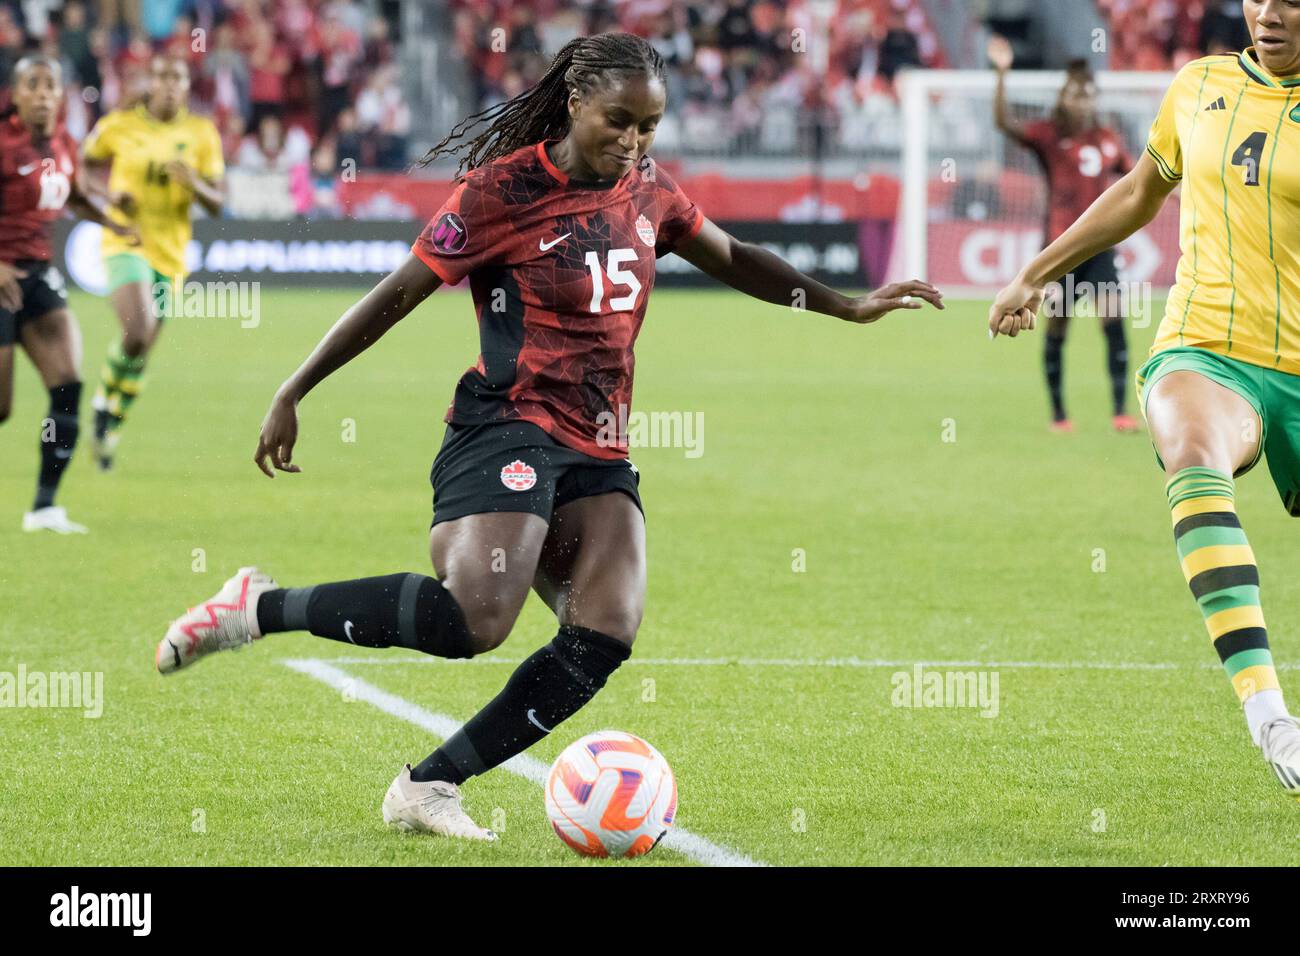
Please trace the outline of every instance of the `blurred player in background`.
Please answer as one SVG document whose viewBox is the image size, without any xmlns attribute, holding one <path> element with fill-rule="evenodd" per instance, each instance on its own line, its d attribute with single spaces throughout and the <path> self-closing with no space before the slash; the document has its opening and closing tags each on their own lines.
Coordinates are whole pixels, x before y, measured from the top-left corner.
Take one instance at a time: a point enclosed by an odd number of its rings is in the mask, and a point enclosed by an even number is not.
<svg viewBox="0 0 1300 956">
<path fill-rule="evenodd" d="M 1153 220 L 1169 193 L 1181 183 L 1181 260 L 1149 360 L 1137 374 L 1141 400 L 1158 459 L 1167 476 L 1166 490 L 1179 560 L 1215 648 L 1243 707 L 1249 733 L 1287 792 L 1300 798 L 1300 725 L 1288 714 L 1269 646 L 1255 558 L 1235 511 L 1235 480 L 1266 456 L 1273 481 L 1291 515 L 1300 516 L 1300 175 L 1300 6 L 1293 0 L 1243 0 L 1253 46 L 1240 54 L 1208 56 L 1185 65 L 1167 92 L 1138 165 L 1003 289 L 990 309 L 990 331 L 1012 335 L 1033 326 L 1048 281 L 1118 243 Z"/>
<path fill-rule="evenodd" d="M 190 80 L 188 63 L 179 56 L 157 55 L 151 62 L 149 93 L 143 103 L 109 113 L 98 122 L 82 147 L 87 175 L 110 167 L 106 189 L 115 221 L 138 225 L 141 244 L 130 245 L 112 231 L 104 233 L 102 248 L 108 280 L 109 298 L 122 329 L 122 337 L 111 342 L 93 402 L 95 454 L 101 470 L 112 466 L 122 424 L 141 389 L 148 356 L 160 332 L 166 310 L 158 307 L 182 291 L 185 269 L 184 253 L 191 237 L 191 207 L 196 200 L 212 216 L 220 215 L 224 196 L 224 164 L 218 131 L 210 119 L 190 114 L 187 108 Z"/>
<path fill-rule="evenodd" d="M 1101 195 L 1114 176 L 1128 173 L 1133 164 L 1118 133 L 1099 124 L 1096 111 L 1097 85 L 1085 61 L 1072 62 L 1051 118 L 1022 124 L 1008 114 L 1004 79 L 1014 60 L 1011 44 L 1004 38 L 994 35 L 988 46 L 988 55 L 998 74 L 994 104 L 997 129 L 1035 153 L 1047 179 L 1048 195 L 1046 242 L 1054 241 Z M 1061 281 L 1060 298 L 1049 303 L 1050 316 L 1045 337 L 1044 365 L 1053 414 L 1052 430 L 1065 433 L 1074 430 L 1064 405 L 1062 355 L 1069 324 L 1080 298 L 1090 295 L 1101 322 L 1107 345 L 1107 360 L 1113 411 L 1112 426 L 1119 432 L 1137 432 L 1139 423 L 1126 413 L 1127 377 L 1127 349 L 1114 249 L 1106 249 L 1078 266 Z"/>
<path fill-rule="evenodd" d="M 125 245 L 137 240 L 133 228 L 112 223 L 78 188 L 76 146 L 59 117 L 63 94 L 61 67 L 55 59 L 33 54 L 18 61 L 11 76 L 12 108 L 0 118 L 0 423 L 9 417 L 12 405 L 15 343 L 21 344 L 49 392 L 49 409 L 41 428 L 39 477 L 35 501 L 22 522 L 25 531 L 49 530 L 61 533 L 84 533 L 87 528 L 68 519 L 65 509 L 54 504 L 58 487 L 77 442 L 79 426 L 81 338 L 76 320 L 68 309 L 64 280 L 52 263 L 52 224 L 62 215 L 65 205 L 79 216 L 106 226 Z"/>
<path fill-rule="evenodd" d="M 737 241 L 711 222 L 647 154 L 665 109 L 665 67 L 659 52 L 637 36 L 615 33 L 576 39 L 565 45 L 535 87 L 458 125 L 426 158 L 465 150 L 466 175 L 418 239 L 409 258 L 344 316 L 278 392 L 263 425 L 255 457 L 262 470 L 296 472 L 297 405 L 315 385 L 361 353 L 442 284 L 469 279 L 480 330 L 480 360 L 460 378 L 431 474 L 435 512 L 429 547 L 436 578 L 411 573 L 284 589 L 254 568 L 243 568 L 213 597 L 174 621 L 155 651 L 156 667 L 166 674 L 211 653 L 275 633 L 299 631 L 366 647 L 400 646 L 442 657 L 467 657 L 491 651 L 508 637 L 531 587 L 557 614 L 559 634 L 519 666 L 502 691 L 424 761 L 397 774 L 382 804 L 385 821 L 408 830 L 492 840 L 461 808 L 458 785 L 527 749 L 584 706 L 628 657 L 642 617 L 646 576 L 645 529 L 636 471 L 619 425 L 631 403 L 634 343 L 644 317 L 658 257 L 673 251 L 718 280 L 758 299 L 788 306 L 806 296 L 805 309 L 859 324 L 927 302 L 942 307 L 937 289 L 920 282 L 901 283 L 849 298 L 808 277 L 760 246 Z M 490 124 L 479 136 L 447 148 L 480 121 Z"/>
</svg>

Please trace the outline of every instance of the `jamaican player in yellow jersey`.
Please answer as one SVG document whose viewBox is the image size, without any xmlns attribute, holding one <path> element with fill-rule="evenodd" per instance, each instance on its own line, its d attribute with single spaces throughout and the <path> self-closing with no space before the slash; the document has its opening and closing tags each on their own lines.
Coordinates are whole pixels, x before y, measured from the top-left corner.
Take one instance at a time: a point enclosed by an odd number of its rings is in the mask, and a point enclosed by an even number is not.
<svg viewBox="0 0 1300 956">
<path fill-rule="evenodd" d="M 1242 703 L 1250 734 L 1288 793 L 1300 797 L 1300 728 L 1287 711 L 1269 648 L 1255 558 L 1234 510 L 1234 481 L 1263 458 L 1290 514 L 1300 516 L 1300 162 L 1300 0 L 1243 0 L 1244 12 L 1254 45 L 1241 54 L 1205 57 L 1183 67 L 1166 95 L 1139 163 L 1003 289 L 990 309 L 989 332 L 1012 335 L 1033 328 L 1046 283 L 1150 223 L 1170 192 L 1181 182 L 1181 257 L 1173 290 L 1150 357 L 1138 374 L 1139 393 L 1159 462 L 1168 476 L 1166 488 L 1179 560 L 1215 648 Z"/>
<path fill-rule="evenodd" d="M 214 216 L 222 208 L 224 165 L 218 131 L 209 119 L 189 114 L 186 106 L 191 78 L 185 60 L 172 56 L 157 56 L 152 60 L 149 91 L 144 101 L 132 108 L 109 112 L 91 131 L 82 150 L 87 171 L 109 167 L 107 190 L 117 221 L 138 226 L 141 243 L 132 247 L 111 232 L 104 232 L 102 250 L 108 275 L 109 297 L 122 328 L 122 338 L 111 343 L 93 404 L 95 409 L 95 453 L 101 469 L 111 468 L 120 428 L 141 387 L 146 361 L 160 330 L 163 310 L 156 308 L 173 287 L 178 295 L 185 271 L 185 251 L 191 237 L 190 212 L 195 200 Z"/>
</svg>

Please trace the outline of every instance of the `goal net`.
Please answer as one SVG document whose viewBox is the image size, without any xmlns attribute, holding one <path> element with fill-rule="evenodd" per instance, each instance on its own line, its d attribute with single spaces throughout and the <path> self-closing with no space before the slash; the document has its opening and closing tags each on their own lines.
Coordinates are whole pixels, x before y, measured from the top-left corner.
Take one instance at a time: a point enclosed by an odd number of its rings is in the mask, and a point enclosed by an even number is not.
<svg viewBox="0 0 1300 956">
<path fill-rule="evenodd" d="M 915 276 L 929 280 L 954 296 L 990 296 L 1011 279 L 1043 246 L 1047 209 L 1046 181 L 1037 157 L 996 130 L 993 113 L 995 74 L 991 71 L 909 71 L 900 77 L 903 123 L 902 185 L 899 214 L 889 273 L 892 281 Z M 1149 129 L 1173 76 L 1165 73 L 1104 72 L 1097 75 L 1099 122 L 1119 132 L 1135 162 L 1144 150 Z M 1172 196 L 1152 223 L 1120 246 L 1118 260 L 1121 281 L 1149 283 L 1153 290 L 1166 290 L 1173 285 L 1178 256 L 1178 202 Z M 1060 72 L 1011 72 L 1006 79 L 1009 114 L 1022 121 L 1049 117 L 1066 75 Z"/>
</svg>

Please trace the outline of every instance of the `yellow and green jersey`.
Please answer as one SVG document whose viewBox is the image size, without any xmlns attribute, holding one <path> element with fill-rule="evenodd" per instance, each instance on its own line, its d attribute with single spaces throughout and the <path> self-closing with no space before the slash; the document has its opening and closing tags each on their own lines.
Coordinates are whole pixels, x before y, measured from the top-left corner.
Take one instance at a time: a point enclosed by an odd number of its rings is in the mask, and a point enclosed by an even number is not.
<svg viewBox="0 0 1300 956">
<path fill-rule="evenodd" d="M 84 151 L 87 160 L 112 163 L 108 188 L 132 194 L 137 204 L 137 215 L 131 221 L 114 210 L 109 214 L 118 222 L 135 222 L 141 234 L 141 245 L 135 246 L 105 229 L 101 248 L 105 257 L 127 252 L 143 255 L 155 270 L 170 277 L 184 274 L 184 251 L 191 237 L 190 207 L 193 199 L 191 190 L 171 180 L 164 167 L 175 159 L 188 164 L 203 179 L 216 180 L 225 174 L 219 133 L 211 121 L 182 110 L 168 122 L 153 117 L 142 104 L 134 108 L 115 111 L 103 116 L 85 140 Z"/>
<path fill-rule="evenodd" d="M 1251 364 L 1300 375 L 1300 161 L 1300 77 L 1281 78 L 1270 75 L 1248 50 L 1240 54 L 1209 56 L 1188 64 L 1179 72 L 1167 94 L 1150 132 L 1147 151 L 1166 181 L 1182 183 L 1180 244 L 1181 254 L 1174 286 L 1152 352 L 1180 346 L 1197 346 Z"/>
</svg>

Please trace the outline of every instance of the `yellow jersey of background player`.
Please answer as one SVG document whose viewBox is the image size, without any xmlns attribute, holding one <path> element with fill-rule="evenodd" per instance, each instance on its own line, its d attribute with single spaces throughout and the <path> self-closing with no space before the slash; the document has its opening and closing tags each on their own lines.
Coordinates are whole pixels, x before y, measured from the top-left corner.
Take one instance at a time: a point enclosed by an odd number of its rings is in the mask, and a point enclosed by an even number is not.
<svg viewBox="0 0 1300 956">
<path fill-rule="evenodd" d="M 168 121 L 157 118 L 145 102 L 130 109 L 111 112 L 102 118 L 85 141 L 84 156 L 91 163 L 112 163 L 107 188 L 114 197 L 129 196 L 124 209 L 119 206 L 113 210 L 114 218 L 124 223 L 132 220 L 140 229 L 142 243 L 136 247 L 111 232 L 104 231 L 102 248 L 105 259 L 122 254 L 142 256 L 154 270 L 171 279 L 185 271 L 184 253 L 191 236 L 190 208 L 194 200 L 194 188 L 174 175 L 174 162 L 187 166 L 204 179 L 215 182 L 225 174 L 219 133 L 210 119 L 192 114 L 182 105 Z"/>
</svg>

